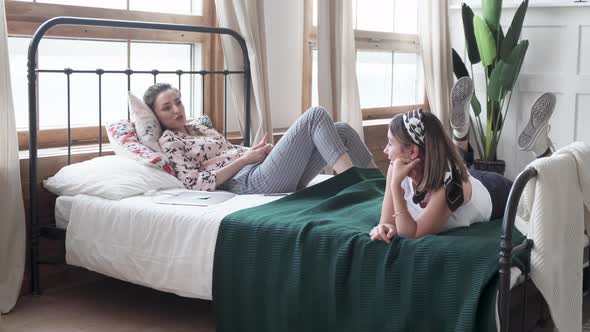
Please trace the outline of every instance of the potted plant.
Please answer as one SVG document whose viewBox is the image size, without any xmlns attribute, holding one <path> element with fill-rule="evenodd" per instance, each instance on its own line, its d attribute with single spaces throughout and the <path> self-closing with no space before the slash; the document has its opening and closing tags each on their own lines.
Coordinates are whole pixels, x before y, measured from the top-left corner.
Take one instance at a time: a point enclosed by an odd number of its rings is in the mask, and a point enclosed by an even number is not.
<svg viewBox="0 0 590 332">
<path fill-rule="evenodd" d="M 502 8 L 502 0 L 482 0 L 482 17 L 476 15 L 468 5 L 462 3 L 462 16 L 466 47 L 471 69 L 471 76 L 476 87 L 485 91 L 484 110 L 475 93 L 471 100 L 471 107 L 474 114 L 475 122 L 471 120 L 471 129 L 475 135 L 476 149 L 480 157 L 473 162 L 476 169 L 494 171 L 503 174 L 505 169 L 505 161 L 497 159 L 497 148 L 506 115 L 510 107 L 510 102 L 514 86 L 520 71 L 529 44 L 528 40 L 519 40 L 525 15 L 528 7 L 528 0 L 523 1 L 516 11 L 508 30 L 505 35 L 500 24 L 500 19 Z M 470 76 L 465 63 L 453 48 L 453 70 L 457 78 Z M 479 86 L 473 76 L 473 66 L 479 63 L 483 66 L 485 78 L 485 86 Z M 481 116 L 486 116 L 485 126 L 482 120 Z"/>
</svg>

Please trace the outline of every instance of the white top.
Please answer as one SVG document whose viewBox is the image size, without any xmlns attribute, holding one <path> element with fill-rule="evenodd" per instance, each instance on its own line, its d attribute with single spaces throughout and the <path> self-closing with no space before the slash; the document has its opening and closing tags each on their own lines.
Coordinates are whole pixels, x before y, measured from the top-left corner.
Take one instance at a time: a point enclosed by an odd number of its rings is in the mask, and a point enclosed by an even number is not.
<svg viewBox="0 0 590 332">
<path fill-rule="evenodd" d="M 469 179 L 472 185 L 472 193 L 470 201 L 466 202 L 451 214 L 445 227 L 447 229 L 458 227 L 465 227 L 477 222 L 486 222 L 490 220 L 492 211 L 492 203 L 490 194 L 480 181 L 469 175 Z M 401 186 L 405 193 L 404 197 L 407 203 L 408 210 L 415 220 L 424 210 L 419 204 L 415 204 L 412 199 L 414 192 L 411 177 L 406 177 L 402 182 Z"/>
</svg>

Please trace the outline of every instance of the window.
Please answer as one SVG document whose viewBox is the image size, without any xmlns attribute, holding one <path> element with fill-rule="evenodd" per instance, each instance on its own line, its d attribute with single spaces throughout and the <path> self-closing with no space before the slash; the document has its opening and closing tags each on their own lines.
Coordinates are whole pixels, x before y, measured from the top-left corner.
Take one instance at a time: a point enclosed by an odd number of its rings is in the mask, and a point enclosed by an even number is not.
<svg viewBox="0 0 590 332">
<path fill-rule="evenodd" d="M 143 11 L 174 14 L 195 15 L 202 15 L 202 0 L 169 0 L 164 2 L 160 0 L 33 0 L 16 0 L 19 1 L 64 5 L 90 7 L 128 10 Z"/>
<path fill-rule="evenodd" d="M 127 0 L 66 0 L 35 0 L 32 2 L 41 3 L 57 4 L 66 5 L 76 6 L 93 7 L 105 8 L 120 9 L 127 9 Z"/>
<path fill-rule="evenodd" d="M 421 63 L 417 30 L 417 6 L 415 1 L 393 0 L 352 0 L 353 12 L 353 27 L 355 31 L 357 71 L 361 107 L 365 119 L 377 117 L 369 110 L 378 108 L 383 110 L 378 117 L 390 117 L 394 113 L 417 107 L 424 107 L 424 82 Z M 303 73 L 312 77 L 304 89 L 311 89 L 311 100 L 303 104 L 318 104 L 317 71 L 317 48 L 314 42 L 308 44 L 313 48 L 310 55 L 312 64 L 310 69 L 311 73 Z M 316 38 L 315 28 L 317 24 L 317 0 L 313 0 L 312 11 L 312 22 L 313 26 L 307 35 L 307 40 L 312 40 Z"/>
<path fill-rule="evenodd" d="M 201 44 L 177 44 L 161 43 L 131 42 L 130 47 L 130 68 L 137 70 L 151 70 L 155 69 L 168 71 L 185 70 L 201 70 Z M 157 82 L 167 82 L 180 89 L 187 114 L 187 116 L 193 117 L 202 114 L 201 90 L 202 82 L 200 75 L 182 74 L 180 82 L 177 74 L 159 74 L 156 78 Z M 140 98 L 147 88 L 154 83 L 153 75 L 141 75 L 132 75 L 131 86 L 131 91 Z"/>
<path fill-rule="evenodd" d="M 202 15 L 202 1 L 198 0 L 175 0 L 171 1 L 153 0 L 129 0 L 129 9 L 134 10 L 154 12 L 191 15 Z"/>
<path fill-rule="evenodd" d="M 222 63 L 217 59 L 219 52 L 214 52 L 212 37 L 204 34 L 130 29 L 122 30 L 93 27 L 72 26 L 62 30 L 59 26 L 49 30 L 38 46 L 38 69 L 58 69 L 71 68 L 77 70 L 122 70 L 129 67 L 134 70 L 149 71 L 154 69 L 171 71 L 182 70 L 196 71 L 205 68 L 213 69 L 211 63 Z M 43 0 L 27 1 L 13 0 L 7 2 L 6 9 L 9 20 L 8 43 L 16 125 L 19 132 L 19 147 L 27 150 L 28 133 L 28 94 L 26 64 L 30 37 L 39 24 L 52 17 L 54 12 L 67 16 L 96 17 L 194 25 L 212 25 L 214 14 L 210 11 L 212 0 L 172 0 L 168 1 L 124 0 Z M 63 73 L 38 73 L 38 138 L 40 147 L 66 146 L 67 106 L 67 76 Z M 72 135 L 73 144 L 87 144 L 98 137 L 99 115 L 98 75 L 94 73 L 73 73 L 70 77 L 70 110 L 71 128 L 77 128 Z M 208 107 L 208 114 L 214 117 L 218 110 L 209 108 L 219 103 L 212 100 L 219 97 L 213 90 L 203 101 L 201 94 L 203 84 L 214 87 L 212 75 L 207 76 L 204 81 L 200 75 L 184 74 L 180 76 L 174 74 L 157 74 L 157 82 L 168 82 L 181 89 L 188 116 L 193 117 L 203 113 L 203 103 Z M 123 74 L 105 73 L 102 77 L 102 124 L 127 117 L 127 76 Z M 130 81 L 131 91 L 141 98 L 147 87 L 154 83 L 153 74 L 133 73 Z M 82 133 L 78 140 L 75 133 Z"/>
<path fill-rule="evenodd" d="M 40 69 L 62 69 L 67 67 L 79 70 L 94 70 L 98 68 L 109 70 L 121 70 L 128 67 L 137 70 L 151 70 L 157 68 L 161 70 L 193 70 L 200 67 L 200 44 L 186 44 L 130 42 L 112 41 L 57 39 L 42 39 L 38 52 L 38 65 Z M 39 93 L 39 129 L 63 127 L 67 120 L 67 82 L 66 75 L 62 73 L 40 73 L 38 77 Z M 70 77 L 70 95 L 71 127 L 99 125 L 98 105 L 98 74 L 75 74 Z M 11 54 L 11 70 L 17 129 L 28 129 L 28 97 L 26 73 L 26 53 L 30 39 L 19 37 L 9 37 L 9 50 Z M 124 74 L 103 74 L 102 79 L 102 123 L 127 118 L 127 80 Z M 187 111 L 192 116 L 201 112 L 200 94 L 196 96 L 197 102 L 193 102 L 193 91 L 200 91 L 201 79 L 192 79 L 190 75 L 182 75 L 180 85 L 176 74 L 158 74 L 157 82 L 168 82 L 182 89 Z M 153 84 L 153 74 L 132 74 L 131 79 L 131 91 L 141 98 L 146 88 Z"/>
</svg>

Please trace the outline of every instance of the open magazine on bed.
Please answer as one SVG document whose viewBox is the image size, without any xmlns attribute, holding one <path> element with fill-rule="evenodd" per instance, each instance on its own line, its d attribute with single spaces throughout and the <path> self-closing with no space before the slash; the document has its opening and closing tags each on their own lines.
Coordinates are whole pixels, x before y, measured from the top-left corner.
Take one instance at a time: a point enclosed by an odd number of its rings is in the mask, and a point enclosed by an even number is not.
<svg viewBox="0 0 590 332">
<path fill-rule="evenodd" d="M 199 206 L 208 206 L 218 204 L 230 199 L 237 195 L 229 192 L 223 192 L 219 191 L 215 192 L 201 191 L 182 191 L 177 193 L 168 193 L 154 198 L 154 202 L 158 204 L 180 205 Z"/>
</svg>

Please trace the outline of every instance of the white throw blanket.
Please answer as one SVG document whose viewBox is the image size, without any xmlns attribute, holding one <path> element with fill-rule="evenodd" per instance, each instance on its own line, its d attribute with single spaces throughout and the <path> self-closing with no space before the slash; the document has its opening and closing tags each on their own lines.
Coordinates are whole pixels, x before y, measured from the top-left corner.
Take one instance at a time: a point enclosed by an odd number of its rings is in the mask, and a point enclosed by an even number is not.
<svg viewBox="0 0 590 332">
<path fill-rule="evenodd" d="M 550 157 L 536 160 L 529 165 L 539 171 L 536 180 L 529 181 L 520 200 L 517 215 L 517 227 L 535 242 L 531 252 L 531 278 L 546 300 L 556 327 L 560 331 L 582 331 L 582 298 L 583 256 L 585 215 L 590 215 L 586 210 L 590 207 L 590 148 L 586 143 L 575 142 L 559 150 Z"/>
</svg>

